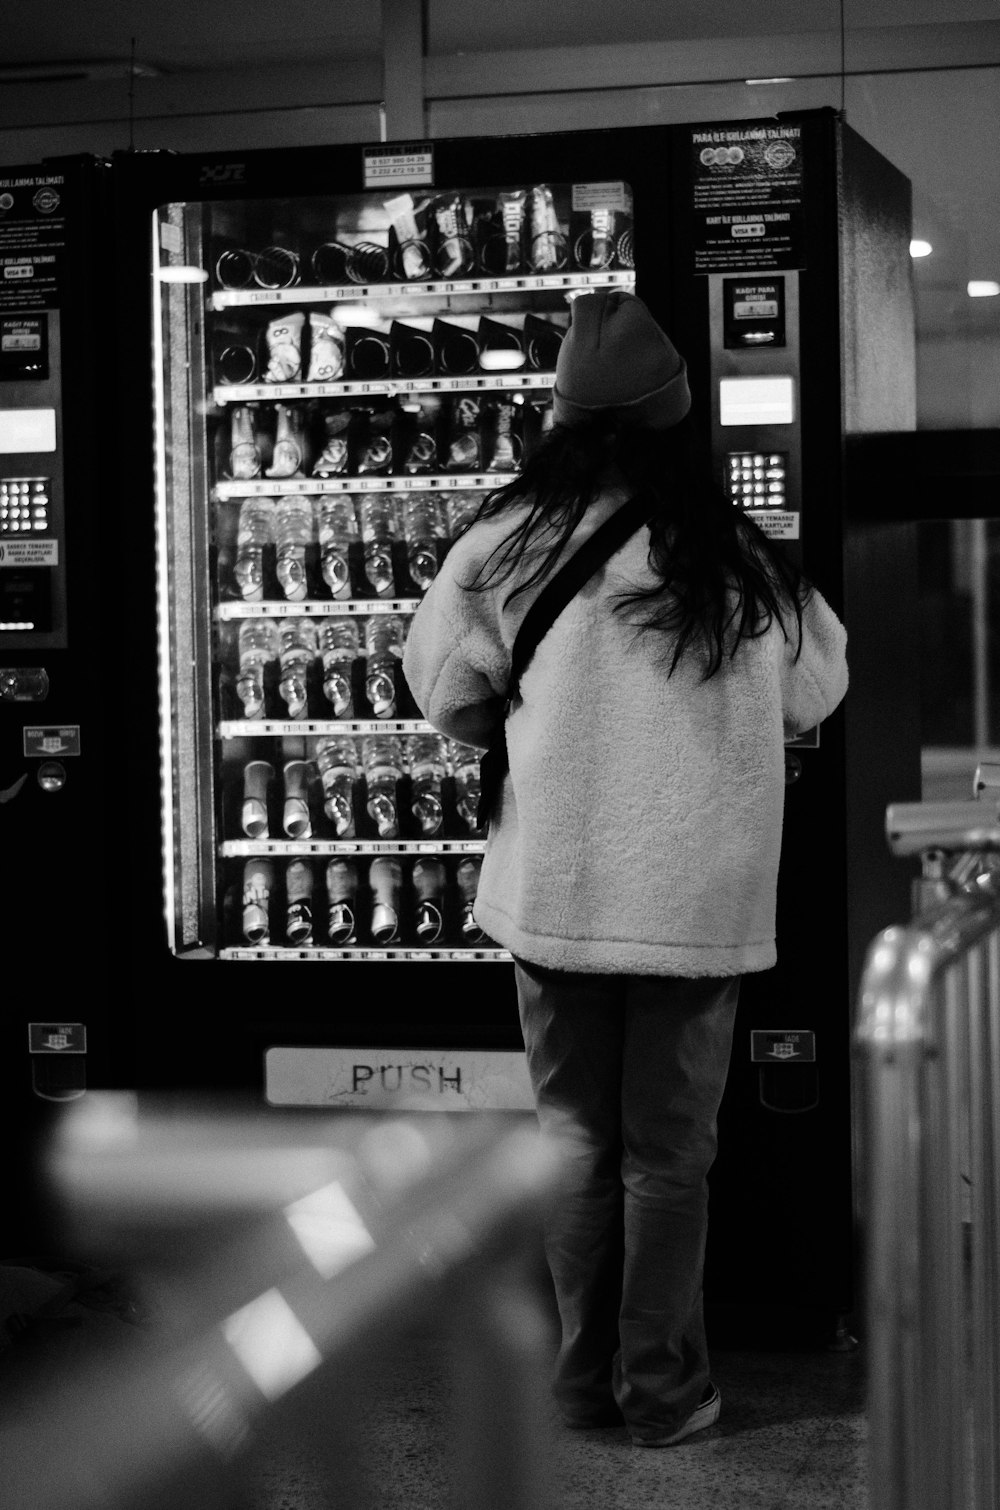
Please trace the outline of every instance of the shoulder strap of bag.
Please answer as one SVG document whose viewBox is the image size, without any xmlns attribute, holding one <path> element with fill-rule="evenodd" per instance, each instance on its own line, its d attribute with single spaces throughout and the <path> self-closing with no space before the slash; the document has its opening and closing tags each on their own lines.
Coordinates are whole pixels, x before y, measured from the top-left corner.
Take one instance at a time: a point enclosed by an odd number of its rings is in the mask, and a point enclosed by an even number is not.
<svg viewBox="0 0 1000 1510">
<path fill-rule="evenodd" d="M 589 579 L 649 518 L 653 506 L 648 498 L 638 497 L 628 501 L 598 527 L 584 543 L 545 585 L 530 607 L 517 633 L 512 650 L 510 696 L 516 692 L 519 682 L 538 645 L 563 609 Z"/>
</svg>

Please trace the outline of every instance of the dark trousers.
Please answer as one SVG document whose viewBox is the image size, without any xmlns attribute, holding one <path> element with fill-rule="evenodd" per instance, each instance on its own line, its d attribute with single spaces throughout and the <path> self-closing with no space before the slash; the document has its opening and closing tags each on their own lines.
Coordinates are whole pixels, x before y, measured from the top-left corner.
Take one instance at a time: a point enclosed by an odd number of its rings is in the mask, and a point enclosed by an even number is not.
<svg viewBox="0 0 1000 1510">
<path fill-rule="evenodd" d="M 521 1025 L 542 1134 L 563 1141 L 566 1165 L 566 1192 L 547 1220 L 545 1242 L 561 1320 L 562 1335 L 553 1388 L 565 1419 L 573 1425 L 601 1424 L 619 1409 L 634 1438 L 670 1433 L 694 1411 L 710 1378 L 702 1308 L 702 1280 L 708 1217 L 708 1176 L 717 1148 L 717 1115 L 728 1072 L 740 979 L 592 975 L 547 971 L 518 960 L 516 970 Z"/>
</svg>

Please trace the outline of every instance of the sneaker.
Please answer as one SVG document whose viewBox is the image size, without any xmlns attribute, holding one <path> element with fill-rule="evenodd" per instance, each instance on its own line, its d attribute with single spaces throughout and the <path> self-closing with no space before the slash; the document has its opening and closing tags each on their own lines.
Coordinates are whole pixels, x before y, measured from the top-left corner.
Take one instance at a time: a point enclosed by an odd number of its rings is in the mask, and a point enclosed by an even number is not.
<svg viewBox="0 0 1000 1510">
<path fill-rule="evenodd" d="M 633 1437 L 634 1445 L 645 1447 L 666 1447 L 680 1442 L 691 1435 L 712 1425 L 718 1420 L 721 1408 L 721 1393 L 714 1384 L 709 1383 L 698 1406 L 683 1424 L 672 1433 L 660 1436 Z"/>
</svg>

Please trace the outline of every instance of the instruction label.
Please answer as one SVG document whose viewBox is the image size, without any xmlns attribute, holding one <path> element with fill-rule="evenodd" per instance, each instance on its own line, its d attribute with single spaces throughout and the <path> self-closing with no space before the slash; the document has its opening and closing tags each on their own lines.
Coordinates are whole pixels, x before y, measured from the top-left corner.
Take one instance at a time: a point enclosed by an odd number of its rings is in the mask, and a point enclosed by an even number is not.
<svg viewBox="0 0 1000 1510">
<path fill-rule="evenodd" d="M 798 511 L 768 510 L 753 508 L 747 511 L 761 530 L 771 539 L 796 540 L 800 539 L 800 515 Z"/>
<path fill-rule="evenodd" d="M 10 539 L 0 539 L 0 568 L 22 567 L 52 567 L 58 564 L 58 540 Z"/>
<path fill-rule="evenodd" d="M 804 168 L 801 125 L 763 122 L 713 126 L 692 130 L 690 148 L 693 224 L 693 272 L 707 273 L 800 268 L 805 265 L 803 213 Z"/>
<path fill-rule="evenodd" d="M 20 174 L 15 172 L 0 177 L 0 310 L 7 311 L 59 307 L 66 246 L 66 222 L 64 210 L 64 177 L 58 174 Z"/>
<path fill-rule="evenodd" d="M 632 207 L 631 191 L 623 181 L 609 181 L 611 182 L 579 183 L 572 184 L 572 210 L 586 212 L 595 209 L 606 209 L 629 213 Z"/>
<path fill-rule="evenodd" d="M 425 142 L 404 146 L 394 145 L 390 147 L 367 147 L 363 149 L 363 166 L 364 188 L 371 189 L 401 185 L 434 185 L 433 147 Z"/>
</svg>

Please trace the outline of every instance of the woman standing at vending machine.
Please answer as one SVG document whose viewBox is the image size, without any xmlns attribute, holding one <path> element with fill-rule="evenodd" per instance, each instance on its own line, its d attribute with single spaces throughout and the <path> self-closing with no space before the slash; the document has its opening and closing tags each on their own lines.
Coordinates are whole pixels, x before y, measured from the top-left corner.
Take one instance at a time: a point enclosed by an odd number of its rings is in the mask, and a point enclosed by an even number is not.
<svg viewBox="0 0 1000 1510">
<path fill-rule="evenodd" d="M 407 683 L 428 720 L 447 736 L 485 749 L 503 726 L 509 761 L 484 860 L 474 915 L 485 931 L 514 954 L 521 1022 L 541 1129 L 565 1142 L 568 1194 L 548 1222 L 545 1241 L 563 1328 L 553 1387 L 563 1418 L 571 1427 L 624 1423 L 637 1446 L 668 1446 L 715 1422 L 722 1402 L 711 1378 L 701 1306 L 708 1188 L 741 976 L 775 964 L 775 906 L 784 796 L 784 739 L 827 718 L 847 691 L 846 633 L 828 604 L 693 461 L 686 365 L 639 298 L 603 289 L 577 298 L 557 363 L 553 428 L 515 481 L 491 495 L 451 552 L 417 612 L 403 655 Z M 638 512 L 635 531 L 592 573 L 549 627 L 508 700 L 512 648 L 527 611 L 557 570 L 624 508 Z"/>
</svg>

